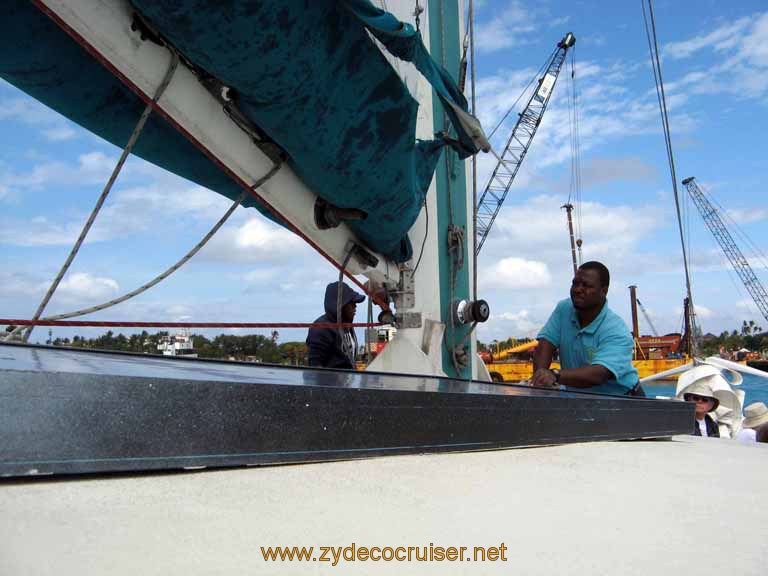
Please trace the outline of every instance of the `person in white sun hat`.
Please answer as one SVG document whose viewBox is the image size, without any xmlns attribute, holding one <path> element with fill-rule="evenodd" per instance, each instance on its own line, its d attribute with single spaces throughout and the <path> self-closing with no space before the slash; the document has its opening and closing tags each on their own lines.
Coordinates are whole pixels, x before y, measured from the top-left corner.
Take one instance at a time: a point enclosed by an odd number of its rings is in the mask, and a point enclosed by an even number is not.
<svg viewBox="0 0 768 576">
<path fill-rule="evenodd" d="M 686 388 L 682 398 L 686 401 L 695 403 L 695 416 L 696 426 L 693 435 L 707 437 L 720 437 L 719 429 L 717 424 L 709 414 L 718 408 L 719 400 L 715 397 L 711 387 L 702 381 L 697 381 Z"/>
<path fill-rule="evenodd" d="M 743 427 L 736 438 L 741 442 L 749 443 L 756 442 L 768 443 L 768 407 L 762 402 L 756 402 L 747 406 L 744 412 L 745 418 L 742 425 Z"/>
</svg>

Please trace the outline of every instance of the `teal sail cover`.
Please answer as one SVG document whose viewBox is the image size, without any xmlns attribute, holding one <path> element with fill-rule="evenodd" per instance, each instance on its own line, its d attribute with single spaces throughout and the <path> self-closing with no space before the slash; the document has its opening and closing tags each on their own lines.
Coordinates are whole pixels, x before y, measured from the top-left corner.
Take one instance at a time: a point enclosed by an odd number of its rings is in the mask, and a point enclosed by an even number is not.
<svg viewBox="0 0 768 576">
<path fill-rule="evenodd" d="M 204 75 L 212 77 L 234 90 L 240 111 L 284 151 L 293 170 L 318 195 L 336 206 L 364 210 L 368 219 L 350 225 L 364 244 L 399 262 L 409 259 L 413 252 L 406 235 L 418 215 L 442 150 L 448 142 L 462 159 L 478 151 L 456 116 L 467 111 L 467 104 L 450 75 L 432 60 L 416 30 L 365 0 L 216 1 L 212 0 L 133 0 L 133 5 L 143 18 Z M 6 0 L 2 6 L 4 29 L 0 39 L 0 76 L 75 122 L 120 147 L 124 146 L 143 108 L 143 102 L 27 0 Z M 242 190 L 194 146 L 157 115 L 152 115 L 134 150 L 136 155 L 234 200 Z M 394 56 L 411 62 L 432 84 L 455 128 L 454 138 L 419 141 L 415 137 L 417 103 L 369 35 L 375 36 Z M 245 205 L 261 208 L 250 198 Z"/>
</svg>

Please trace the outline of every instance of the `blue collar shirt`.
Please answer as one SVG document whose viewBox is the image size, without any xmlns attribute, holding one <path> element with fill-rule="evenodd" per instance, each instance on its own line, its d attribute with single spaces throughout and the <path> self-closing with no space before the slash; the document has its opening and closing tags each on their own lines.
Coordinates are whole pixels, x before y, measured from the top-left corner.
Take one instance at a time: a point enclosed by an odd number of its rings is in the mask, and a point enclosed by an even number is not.
<svg viewBox="0 0 768 576">
<path fill-rule="evenodd" d="M 632 356 L 634 344 L 631 334 L 622 319 L 608 308 L 607 301 L 598 315 L 590 324 L 584 327 L 580 326 L 575 308 L 569 298 L 559 302 L 546 324 L 537 337 L 548 341 L 559 350 L 560 364 L 563 369 L 570 369 L 594 365 L 602 365 L 612 373 L 614 378 L 602 384 L 585 389 L 575 388 L 570 389 L 605 394 L 624 395 L 638 383 L 638 374 L 632 363 Z"/>
</svg>

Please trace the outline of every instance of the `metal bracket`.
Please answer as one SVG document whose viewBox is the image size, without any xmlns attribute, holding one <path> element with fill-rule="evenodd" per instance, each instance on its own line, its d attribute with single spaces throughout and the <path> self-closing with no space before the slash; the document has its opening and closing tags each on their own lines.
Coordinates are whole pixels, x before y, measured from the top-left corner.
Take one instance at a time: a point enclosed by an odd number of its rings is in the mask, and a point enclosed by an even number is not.
<svg viewBox="0 0 768 576">
<path fill-rule="evenodd" d="M 407 310 L 413 308 L 415 305 L 415 292 L 413 274 L 413 269 L 403 267 L 400 270 L 401 274 L 398 290 L 389 292 L 394 297 L 396 308 L 399 310 Z"/>
<path fill-rule="evenodd" d="M 395 324 L 398 329 L 413 328 L 422 328 L 422 314 L 415 312 L 398 312 L 395 316 Z"/>
</svg>

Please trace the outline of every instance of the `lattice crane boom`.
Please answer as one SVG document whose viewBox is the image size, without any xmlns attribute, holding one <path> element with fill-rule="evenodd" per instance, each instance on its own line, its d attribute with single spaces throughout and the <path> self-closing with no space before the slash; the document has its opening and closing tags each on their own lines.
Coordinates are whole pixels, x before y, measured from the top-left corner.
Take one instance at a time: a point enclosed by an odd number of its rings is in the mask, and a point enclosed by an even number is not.
<svg viewBox="0 0 768 576">
<path fill-rule="evenodd" d="M 556 82 L 568 51 L 575 43 L 576 39 L 572 33 L 568 33 L 558 44 L 546 70 L 523 110 L 520 114 L 496 166 L 476 206 L 476 255 L 479 253 L 500 210 L 541 121 L 550 99 Z"/>
<path fill-rule="evenodd" d="M 768 320 L 768 294 L 741 251 L 736 244 L 721 218 L 717 210 L 709 201 L 696 183 L 693 176 L 682 181 L 709 229 L 728 258 L 752 298 L 765 319 Z"/>
</svg>

